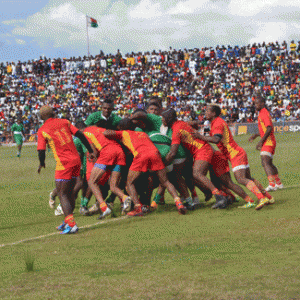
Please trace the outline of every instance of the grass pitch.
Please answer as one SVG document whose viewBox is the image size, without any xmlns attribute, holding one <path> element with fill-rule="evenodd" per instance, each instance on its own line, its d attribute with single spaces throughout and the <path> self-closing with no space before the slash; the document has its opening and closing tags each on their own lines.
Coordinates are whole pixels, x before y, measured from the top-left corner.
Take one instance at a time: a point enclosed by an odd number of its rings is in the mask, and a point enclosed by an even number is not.
<svg viewBox="0 0 300 300">
<path fill-rule="evenodd" d="M 169 196 L 165 206 L 160 206 L 158 211 L 142 218 L 109 218 L 100 224 L 93 226 L 88 226 L 97 223 L 96 217 L 83 217 L 78 214 L 78 205 L 74 215 L 79 226 L 86 226 L 77 235 L 62 236 L 56 233 L 55 227 L 61 222 L 62 217 L 54 217 L 54 212 L 48 206 L 48 194 L 54 186 L 54 169 L 55 163 L 51 153 L 47 154 L 46 167 L 39 176 L 37 172 L 38 162 L 36 148 L 32 146 L 24 146 L 21 159 L 16 158 L 16 148 L 0 147 L 0 204 L 0 246 L 0 271 L 1 275 L 0 292 L 0 299 L 300 299 L 300 278 L 299 201 L 298 196 L 300 191 L 299 178 L 300 174 L 298 142 L 299 134 L 278 134 L 275 161 L 286 189 L 272 193 L 276 201 L 275 205 L 264 207 L 261 211 L 237 209 L 238 204 L 225 210 L 210 210 L 211 202 L 207 203 L 205 207 L 182 216 L 178 214 Z M 267 179 L 260 164 L 259 152 L 255 151 L 255 145 L 247 142 L 247 136 L 236 137 L 240 145 L 244 147 L 248 154 L 252 175 L 267 186 Z M 29 238 L 38 238 L 27 242 L 12 244 Z M 199 191 L 200 199 L 205 200 Z"/>
</svg>

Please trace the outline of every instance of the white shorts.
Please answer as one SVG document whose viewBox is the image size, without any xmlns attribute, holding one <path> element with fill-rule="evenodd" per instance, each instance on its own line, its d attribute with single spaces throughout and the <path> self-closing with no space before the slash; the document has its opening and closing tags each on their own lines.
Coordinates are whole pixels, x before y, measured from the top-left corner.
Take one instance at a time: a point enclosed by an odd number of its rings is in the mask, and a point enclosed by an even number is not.
<svg viewBox="0 0 300 300">
<path fill-rule="evenodd" d="M 246 169 L 250 168 L 249 164 L 247 165 L 240 165 L 233 168 L 232 171 L 235 172 L 239 170 Z"/>
<path fill-rule="evenodd" d="M 260 152 L 260 155 L 263 156 L 269 156 L 272 160 L 273 158 L 273 154 L 269 152 L 265 151 Z"/>
</svg>

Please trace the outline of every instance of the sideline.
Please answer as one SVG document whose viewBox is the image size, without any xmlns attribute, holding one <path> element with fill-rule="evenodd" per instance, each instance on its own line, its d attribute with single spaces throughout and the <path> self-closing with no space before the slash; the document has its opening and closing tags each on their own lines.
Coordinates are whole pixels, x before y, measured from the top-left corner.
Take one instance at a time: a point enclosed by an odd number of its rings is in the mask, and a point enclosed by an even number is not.
<svg viewBox="0 0 300 300">
<path fill-rule="evenodd" d="M 11 246 L 26 242 L 30 241 L 37 240 L 55 235 L 57 235 L 61 233 L 58 231 L 52 233 L 38 236 L 36 237 L 27 238 L 16 242 L 4 244 L 0 244 L 0 248 L 2 248 L 6 246 Z M 89 224 L 79 227 L 79 229 L 83 229 L 90 228 L 95 226 L 118 221 L 130 218 L 127 216 L 122 216 L 124 217 L 114 218 L 107 220 L 100 221 L 98 222 L 93 224 Z"/>
</svg>

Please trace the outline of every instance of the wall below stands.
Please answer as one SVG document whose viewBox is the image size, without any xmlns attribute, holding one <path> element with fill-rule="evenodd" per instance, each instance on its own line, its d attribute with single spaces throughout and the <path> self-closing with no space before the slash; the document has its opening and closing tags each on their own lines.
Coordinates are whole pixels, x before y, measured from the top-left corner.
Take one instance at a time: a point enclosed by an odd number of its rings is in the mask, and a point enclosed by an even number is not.
<svg viewBox="0 0 300 300">
<path fill-rule="evenodd" d="M 257 123 L 242 123 L 244 124 L 239 123 L 235 123 L 230 128 L 233 134 L 233 135 L 252 134 L 258 133 L 258 127 Z M 300 121 L 289 121 L 285 122 L 273 122 L 275 134 L 276 133 L 292 132 L 296 132 L 300 131 Z"/>
</svg>

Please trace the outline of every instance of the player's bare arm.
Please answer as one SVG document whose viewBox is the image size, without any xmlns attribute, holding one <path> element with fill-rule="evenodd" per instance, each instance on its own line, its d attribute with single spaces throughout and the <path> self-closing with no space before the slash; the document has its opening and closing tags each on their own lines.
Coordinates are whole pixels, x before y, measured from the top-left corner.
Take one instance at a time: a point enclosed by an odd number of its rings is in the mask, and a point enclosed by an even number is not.
<svg viewBox="0 0 300 300">
<path fill-rule="evenodd" d="M 199 132 L 196 132 L 192 133 L 192 135 L 193 137 L 209 143 L 212 143 L 217 144 L 221 141 L 222 137 L 222 135 L 214 135 L 213 137 L 201 135 Z"/>
<path fill-rule="evenodd" d="M 248 140 L 250 142 L 254 141 L 254 140 L 261 135 L 258 134 L 253 134 L 253 136 L 252 134 Z"/>
<path fill-rule="evenodd" d="M 45 168 L 45 150 L 38 150 L 38 153 L 40 164 L 38 168 L 38 171 L 36 171 L 40 174 L 41 169 L 44 168 Z"/>
<path fill-rule="evenodd" d="M 174 159 L 178 151 L 178 149 L 180 145 L 178 144 L 173 144 L 173 146 L 172 144 L 169 152 L 166 157 L 165 165 L 169 165 Z"/>
<path fill-rule="evenodd" d="M 267 126 L 267 127 L 266 131 L 264 135 L 261 139 L 256 146 L 257 151 L 258 150 L 262 150 L 261 149 L 267 138 L 268 138 L 272 131 L 272 127 L 271 126 Z"/>
<path fill-rule="evenodd" d="M 103 133 L 103 134 L 106 138 L 111 139 L 117 140 L 117 136 L 115 131 L 113 130 L 105 130 Z"/>
</svg>

